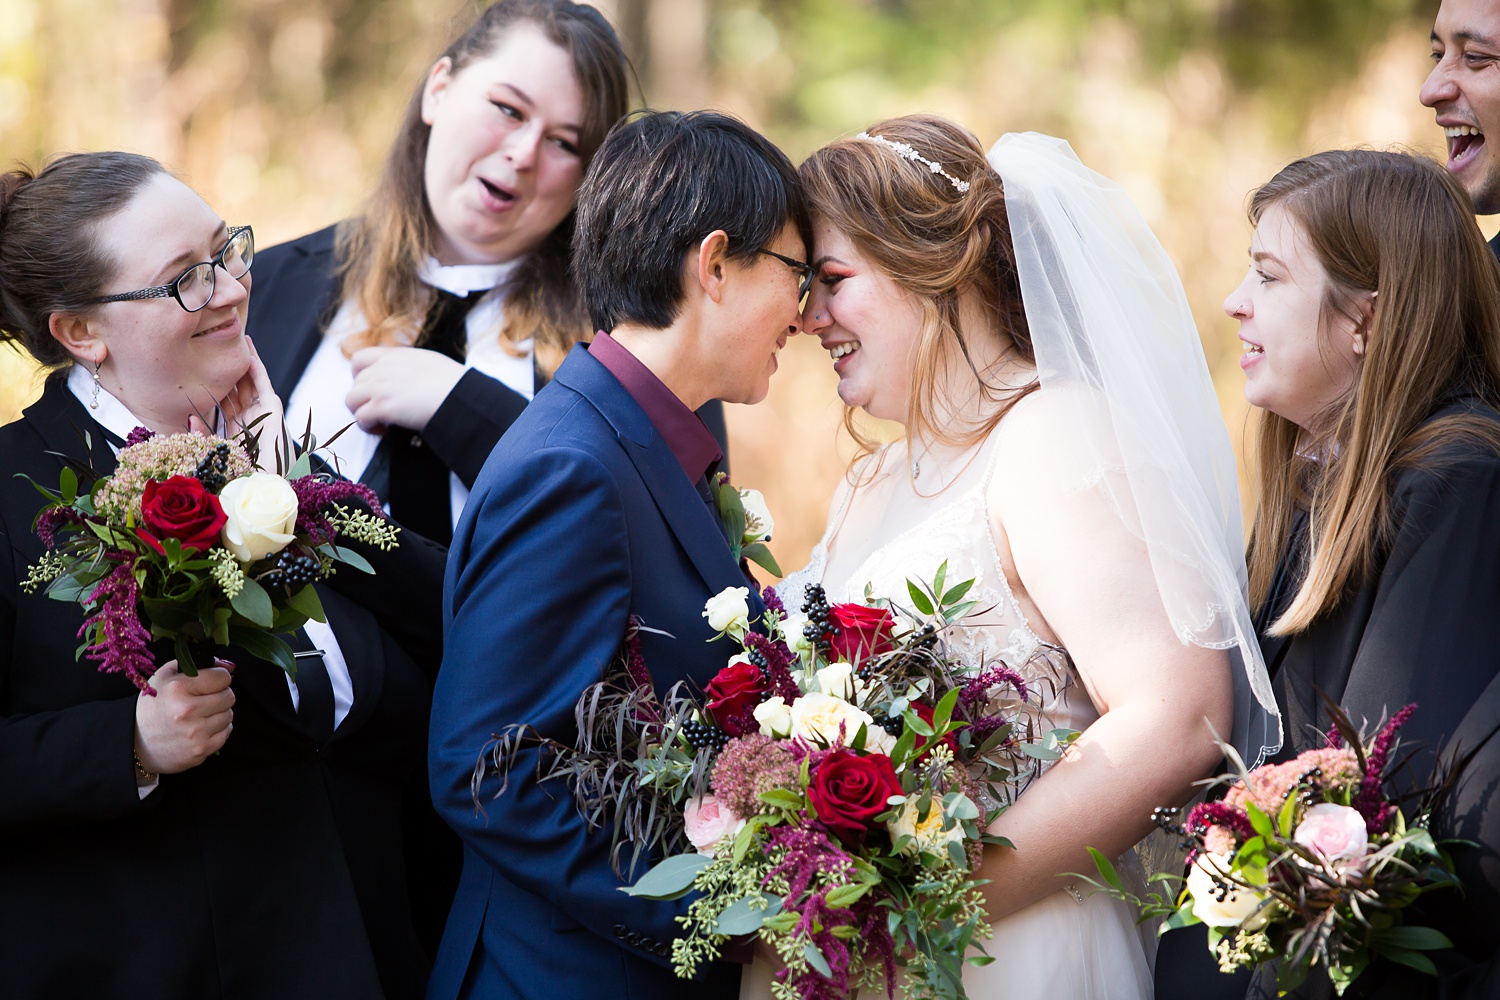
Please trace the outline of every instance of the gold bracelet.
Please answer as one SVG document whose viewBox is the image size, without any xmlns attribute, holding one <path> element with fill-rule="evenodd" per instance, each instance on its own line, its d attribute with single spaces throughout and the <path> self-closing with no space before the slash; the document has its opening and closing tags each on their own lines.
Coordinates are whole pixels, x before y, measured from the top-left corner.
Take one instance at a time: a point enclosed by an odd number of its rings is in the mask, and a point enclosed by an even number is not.
<svg viewBox="0 0 1500 1000">
<path fill-rule="evenodd" d="M 134 768 L 138 787 L 144 787 L 156 783 L 159 778 L 157 774 L 146 769 L 139 756 L 138 749 L 133 749 Z"/>
</svg>

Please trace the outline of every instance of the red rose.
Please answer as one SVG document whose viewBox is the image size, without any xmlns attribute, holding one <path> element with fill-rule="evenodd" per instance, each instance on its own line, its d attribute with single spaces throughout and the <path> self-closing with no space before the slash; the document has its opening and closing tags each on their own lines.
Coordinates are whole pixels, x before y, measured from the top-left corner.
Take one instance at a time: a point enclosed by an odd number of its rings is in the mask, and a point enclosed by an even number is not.
<svg viewBox="0 0 1500 1000">
<path fill-rule="evenodd" d="M 707 708 L 716 725 L 732 736 L 738 737 L 759 730 L 753 719 L 753 709 L 760 701 L 763 685 L 763 677 L 758 667 L 742 660 L 730 664 L 720 671 L 706 686 L 706 692 L 710 699 Z"/>
<path fill-rule="evenodd" d="M 886 801 L 890 796 L 903 794 L 889 757 L 880 754 L 858 755 L 852 751 L 841 748 L 828 752 L 811 776 L 808 797 L 819 819 L 836 835 L 847 842 L 862 842 L 876 817 L 890 808 Z"/>
<path fill-rule="evenodd" d="M 830 612 L 830 621 L 833 627 L 830 642 L 834 658 L 852 663 L 891 651 L 895 647 L 891 637 L 894 621 L 889 610 L 850 603 L 832 605 Z"/>
<path fill-rule="evenodd" d="M 207 551 L 218 539 L 227 517 L 217 497 L 207 491 L 197 478 L 177 475 L 161 483 L 149 479 L 142 494 L 141 526 L 136 529 L 137 536 L 161 555 L 166 553 L 161 539 L 175 538 L 180 540 L 184 551 L 191 549 Z"/>
<path fill-rule="evenodd" d="M 932 707 L 922 702 L 911 702 L 910 707 L 923 721 L 931 725 L 934 717 L 934 711 Z M 960 731 L 956 729 L 943 737 L 941 742 L 949 747 L 956 757 L 959 751 L 956 735 Z M 919 734 L 915 734 L 914 749 L 919 751 L 928 743 L 928 738 Z"/>
</svg>

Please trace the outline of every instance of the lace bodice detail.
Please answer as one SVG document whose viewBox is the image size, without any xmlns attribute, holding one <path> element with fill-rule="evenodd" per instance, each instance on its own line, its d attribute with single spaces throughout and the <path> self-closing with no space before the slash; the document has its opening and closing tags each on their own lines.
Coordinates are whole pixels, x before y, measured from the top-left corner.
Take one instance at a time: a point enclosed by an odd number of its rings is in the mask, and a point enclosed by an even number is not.
<svg viewBox="0 0 1500 1000">
<path fill-rule="evenodd" d="M 1079 683 L 1065 652 L 1039 638 L 1014 597 L 1002 565 L 987 498 L 989 482 L 1001 457 L 998 428 L 975 453 L 951 460 L 952 465 L 968 464 L 969 470 L 954 477 L 948 489 L 929 497 L 918 492 L 921 482 L 940 478 L 938 463 L 923 459 L 923 476 L 914 483 L 906 474 L 905 444 L 889 445 L 853 471 L 854 488 L 846 481 L 835 498 L 825 535 L 813 550 L 808 565 L 786 577 L 777 588 L 790 613 L 798 614 L 806 585 L 821 582 L 831 603 L 863 600 L 866 593 L 910 609 L 907 579 L 930 582 L 946 560 L 948 586 L 973 578 L 968 597 L 979 604 L 949 635 L 949 652 L 976 673 L 1000 660 L 1023 676 L 1034 694 L 1027 714 L 1040 735 L 1053 728 L 1084 729 L 1098 714 Z M 876 536 L 861 553 L 839 552 L 840 562 L 856 567 L 841 579 L 829 579 L 830 550 L 861 534 Z M 895 522 L 895 530 L 860 531 L 873 518 Z M 884 469 L 871 478 L 868 473 L 875 465 Z M 911 512 L 891 518 L 890 511 Z"/>
</svg>

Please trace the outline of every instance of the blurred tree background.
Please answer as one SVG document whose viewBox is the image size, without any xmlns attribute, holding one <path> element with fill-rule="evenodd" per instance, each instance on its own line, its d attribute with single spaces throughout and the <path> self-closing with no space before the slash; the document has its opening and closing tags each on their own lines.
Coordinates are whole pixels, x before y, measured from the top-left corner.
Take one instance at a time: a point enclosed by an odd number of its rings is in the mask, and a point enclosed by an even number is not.
<svg viewBox="0 0 1500 1000">
<path fill-rule="evenodd" d="M 641 80 L 644 103 L 660 108 L 716 107 L 734 112 L 769 134 L 797 161 L 832 137 L 859 130 L 878 118 L 915 111 L 943 113 L 966 124 L 987 145 L 1006 130 L 1039 130 L 1065 136 L 1089 166 L 1118 180 L 1133 196 L 1180 268 L 1235 444 L 1249 440 L 1234 325 L 1219 308 L 1241 275 L 1250 234 L 1243 210 L 1247 193 L 1295 156 L 1334 146 L 1401 144 L 1439 156 L 1442 136 L 1416 95 L 1428 68 L 1432 0 L 598 0 L 621 32 Z M 55 152 L 119 147 L 155 155 L 177 171 L 233 224 L 253 222 L 262 246 L 294 237 L 354 212 L 375 175 L 404 104 L 437 51 L 482 5 L 448 0 L 0 0 L 0 148 L 5 158 L 39 164 Z M 787 348 L 767 405 L 729 408 L 737 481 L 764 489 L 778 517 L 778 552 L 785 567 L 799 566 L 822 531 L 827 499 L 845 462 L 836 438 L 841 410 L 828 357 L 807 337 Z M 0 353 L 0 421 L 12 418 L 39 389 L 38 372 Z"/>
</svg>

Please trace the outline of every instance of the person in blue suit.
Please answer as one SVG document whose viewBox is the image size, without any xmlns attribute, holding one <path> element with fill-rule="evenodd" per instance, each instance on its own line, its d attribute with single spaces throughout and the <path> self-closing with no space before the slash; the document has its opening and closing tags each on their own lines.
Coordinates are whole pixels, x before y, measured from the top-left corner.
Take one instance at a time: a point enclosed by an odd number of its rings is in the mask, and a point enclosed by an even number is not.
<svg viewBox="0 0 1500 1000">
<path fill-rule="evenodd" d="M 726 588 L 745 585 L 707 490 L 721 450 L 694 411 L 711 399 L 751 404 L 765 398 L 779 349 L 801 329 L 800 306 L 812 279 L 810 225 L 791 162 L 763 137 L 731 117 L 711 112 L 646 113 L 615 128 L 599 150 L 580 194 L 573 248 L 575 274 L 598 334 L 590 347 L 577 346 L 492 452 L 455 530 L 445 582 L 445 653 L 434 697 L 429 762 L 434 804 L 464 842 L 464 870 L 428 988 L 428 997 L 711 1000 L 737 996 L 739 966 L 715 962 L 693 983 L 672 976 L 669 949 L 686 903 L 653 902 L 625 895 L 610 862 L 610 830 L 589 828 L 565 786 L 537 781 L 535 749 L 523 753 L 502 796 L 494 779 L 471 791 L 471 777 L 486 741 L 508 723 L 527 723 L 554 740 L 575 741 L 574 706 L 582 691 L 606 675 L 633 617 L 643 622 L 642 650 L 658 694 L 684 679 L 702 688 L 734 653 L 702 617 L 704 601 Z"/>
</svg>

